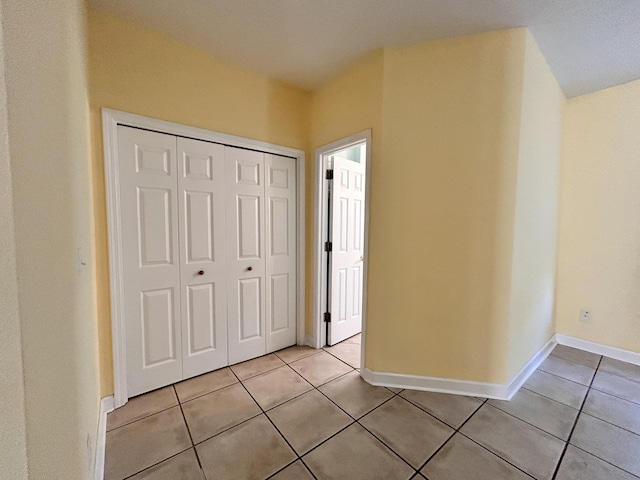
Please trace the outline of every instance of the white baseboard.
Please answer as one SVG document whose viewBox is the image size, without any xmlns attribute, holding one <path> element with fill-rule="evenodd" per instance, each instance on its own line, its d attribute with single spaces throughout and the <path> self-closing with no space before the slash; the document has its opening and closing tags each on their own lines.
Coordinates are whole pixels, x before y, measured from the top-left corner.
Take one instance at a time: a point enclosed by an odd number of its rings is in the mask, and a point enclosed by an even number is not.
<svg viewBox="0 0 640 480">
<path fill-rule="evenodd" d="M 392 373 L 376 372 L 365 367 L 360 374 L 368 383 L 378 386 L 392 387 L 469 396 L 482 397 L 501 400 L 510 400 L 531 375 L 551 352 L 557 343 L 552 337 L 539 352 L 534 355 L 520 371 L 506 384 L 498 384 L 412 375 Z"/>
<path fill-rule="evenodd" d="M 312 347 L 313 348 L 317 348 L 316 345 L 316 340 L 314 336 L 310 335 L 306 335 L 304 338 L 304 342 L 303 345 Z"/>
<path fill-rule="evenodd" d="M 586 351 L 636 365 L 640 365 L 640 353 L 635 352 L 605 345 L 581 339 L 561 334 L 556 334 L 554 338 L 557 343 Z"/>
<path fill-rule="evenodd" d="M 96 451 L 94 475 L 94 480 L 104 480 L 104 475 L 105 448 L 106 446 L 106 434 L 107 414 L 114 410 L 114 396 L 108 396 L 101 399 L 100 408 L 97 438 L 96 441 Z"/>
</svg>

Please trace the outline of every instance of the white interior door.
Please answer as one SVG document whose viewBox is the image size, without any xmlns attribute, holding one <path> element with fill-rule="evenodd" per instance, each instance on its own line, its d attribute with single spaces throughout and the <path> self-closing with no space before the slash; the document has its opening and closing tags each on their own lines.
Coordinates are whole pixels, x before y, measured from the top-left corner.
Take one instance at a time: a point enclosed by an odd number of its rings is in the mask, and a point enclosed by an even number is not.
<svg viewBox="0 0 640 480">
<path fill-rule="evenodd" d="M 227 365 L 227 332 L 225 224 L 225 204 L 224 145 L 178 137 L 177 142 L 178 160 L 177 164 L 180 220 L 181 305 L 183 365 L 183 378 L 189 378 Z"/>
<path fill-rule="evenodd" d="M 295 159 L 269 154 L 265 154 L 266 187 L 265 185 L 266 201 L 266 330 L 267 353 L 296 344 L 296 170 Z"/>
<path fill-rule="evenodd" d="M 333 178 L 331 202 L 331 232 L 332 244 L 330 278 L 330 289 L 331 321 L 329 325 L 329 335 L 327 343 L 332 345 L 360 332 L 362 328 L 363 243 L 364 239 L 364 200 L 365 164 L 342 157 L 338 155 L 333 155 Z"/>
<path fill-rule="evenodd" d="M 264 173 L 264 153 L 229 147 L 225 147 L 226 204 L 227 216 L 227 272 L 229 365 L 266 354 L 265 317 L 265 276 Z"/>
<path fill-rule="evenodd" d="M 120 202 L 122 214 L 123 262 L 124 283 L 128 396 L 132 396 L 182 380 L 182 352 L 180 318 L 180 257 L 178 249 L 178 211 L 176 157 L 176 141 L 175 136 L 118 126 L 119 153 Z"/>
</svg>

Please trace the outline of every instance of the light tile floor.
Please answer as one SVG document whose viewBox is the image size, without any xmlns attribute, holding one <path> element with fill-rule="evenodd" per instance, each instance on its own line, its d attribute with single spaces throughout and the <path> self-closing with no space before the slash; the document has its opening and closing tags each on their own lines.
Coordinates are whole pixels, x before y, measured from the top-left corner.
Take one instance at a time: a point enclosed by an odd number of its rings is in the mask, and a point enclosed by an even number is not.
<svg viewBox="0 0 640 480">
<path fill-rule="evenodd" d="M 495 480 L 499 479 L 628 480 L 640 478 L 640 367 L 559 345 L 510 402 L 370 386 L 359 377 L 359 335 L 338 345 L 320 350 L 303 347 L 293 347 L 142 395 L 108 415 L 105 479 L 229 480 L 258 479 L 297 480 L 366 479 Z"/>
</svg>

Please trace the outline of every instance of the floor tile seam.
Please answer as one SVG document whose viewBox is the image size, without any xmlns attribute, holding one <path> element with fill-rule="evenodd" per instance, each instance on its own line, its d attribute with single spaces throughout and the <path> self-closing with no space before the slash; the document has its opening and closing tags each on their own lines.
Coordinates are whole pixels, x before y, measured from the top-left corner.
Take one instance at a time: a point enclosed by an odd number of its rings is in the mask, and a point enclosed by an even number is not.
<svg viewBox="0 0 640 480">
<path fill-rule="evenodd" d="M 300 458 L 304 463 L 304 458 L 323 445 L 335 437 L 348 428 L 352 426 L 358 422 L 354 421 L 341 428 L 333 434 L 324 440 L 319 443 L 315 446 L 306 452 L 304 455 L 300 456 Z"/>
<path fill-rule="evenodd" d="M 488 399 L 485 399 L 467 418 L 466 420 L 462 422 L 458 428 L 453 428 L 453 431 L 447 440 L 428 458 L 417 470 L 419 472 L 431 461 L 460 430 L 487 402 Z"/>
<path fill-rule="evenodd" d="M 459 434 L 463 436 L 467 439 L 488 452 L 506 463 L 510 465 L 525 475 L 535 480 L 535 477 L 521 468 L 514 464 L 514 463 L 503 457 L 498 453 L 492 450 L 463 432 L 460 431 Z"/>
<path fill-rule="evenodd" d="M 635 478 L 640 478 L 640 476 L 637 475 L 624 469 L 619 466 L 593 453 L 588 451 L 581 447 L 577 445 L 570 443 L 571 446 L 587 454 L 604 462 L 630 475 Z"/>
<path fill-rule="evenodd" d="M 627 380 L 636 384 L 640 384 L 640 379 L 631 378 L 627 376 L 622 375 L 606 370 L 602 369 L 598 369 L 598 371 L 620 378 Z"/>
<path fill-rule="evenodd" d="M 244 384 L 240 382 L 247 393 L 258 406 L 261 411 L 261 414 L 264 415 L 268 422 L 270 422 L 273 427 L 289 447 L 298 460 L 300 456 L 277 426 L 275 424 L 262 407 L 253 396 Z M 256 418 L 258 415 L 252 418 Z"/>
<path fill-rule="evenodd" d="M 241 381 L 236 381 L 236 382 L 226 385 L 196 396 L 183 401 L 179 401 L 179 405 L 183 405 L 188 403 L 194 400 L 199 399 L 203 397 L 230 387 L 237 385 Z"/>
<path fill-rule="evenodd" d="M 122 480 L 127 480 L 137 475 L 154 467 L 183 453 L 191 449 L 195 450 L 194 446 L 192 444 L 191 446 L 174 454 L 173 454 L 166 458 L 140 470 L 128 476 L 123 478 Z M 197 452 L 196 454 L 196 459 L 197 457 Z M 200 466 L 199 464 L 200 469 L 202 470 Z"/>
<path fill-rule="evenodd" d="M 488 405 L 498 410 L 503 413 L 508 415 L 536 429 L 557 439 L 564 443 L 568 443 L 568 436 L 566 440 L 553 433 L 549 432 L 542 428 L 528 421 L 521 418 L 514 414 L 504 410 L 499 407 L 489 403 Z M 576 418 L 578 418 L 580 411 L 576 409 Z"/>
<path fill-rule="evenodd" d="M 584 404 L 585 406 L 590 391 L 595 380 L 595 372 L 589 385 L 585 396 L 581 404 L 578 414 L 574 420 L 573 425 L 557 463 L 553 474 L 551 480 L 555 480 L 558 474 L 561 465 L 564 459 L 565 454 L 581 415 L 583 412 Z M 600 367 L 603 357 L 601 356 L 597 366 L 595 370 L 597 372 Z"/>
<path fill-rule="evenodd" d="M 355 367 L 345 361 L 329 351 L 327 351 L 324 347 L 321 349 L 338 360 L 350 367 L 351 368 L 356 369 L 359 367 Z M 362 350 L 362 348 L 359 349 Z"/>
<path fill-rule="evenodd" d="M 175 407 L 179 407 L 180 406 L 179 402 L 178 404 L 159 410 L 153 413 L 148 414 L 144 416 L 123 424 L 106 431 L 105 433 L 107 434 L 114 431 L 126 426 L 134 424 L 142 420 L 147 419 L 157 414 L 165 412 L 170 409 Z"/>
<path fill-rule="evenodd" d="M 288 468 L 301 459 L 298 455 L 297 458 L 293 460 L 266 478 L 266 480 L 270 480 L 271 479 Z"/>
<path fill-rule="evenodd" d="M 561 356 L 555 355 L 554 356 L 553 352 L 548 355 L 555 358 L 569 362 L 579 365 L 581 365 L 590 368 L 598 368 L 578 361 L 568 359 Z M 593 354 L 599 356 L 600 358 L 604 357 L 601 355 L 595 354 Z M 599 358 L 598 363 L 599 365 L 600 360 Z M 583 352 L 585 351 L 583 350 L 579 350 Z M 591 352 L 586 352 L 589 353 Z"/>
<path fill-rule="evenodd" d="M 286 364 L 286 366 L 290 368 L 294 373 L 300 377 L 307 383 L 312 387 L 315 388 L 317 387 L 314 385 L 308 380 L 303 376 L 289 364 Z M 307 358 L 306 356 L 305 358 Z"/>
<path fill-rule="evenodd" d="M 248 380 L 251 378 L 253 378 L 272 371 L 285 366 L 288 365 L 287 363 L 278 358 L 279 360 L 283 362 L 282 365 L 279 365 L 257 373 L 251 375 L 245 378 L 241 379 L 240 378 L 236 372 L 233 372 L 236 377 L 239 381 Z M 233 371 L 232 367 L 230 365 L 229 370 Z M 261 357 L 256 357 L 259 358 Z"/>
<path fill-rule="evenodd" d="M 299 459 L 304 466 L 307 470 L 312 476 L 315 480 L 320 480 L 311 469 L 307 463 L 305 462 L 303 458 L 301 458 Z"/>
<path fill-rule="evenodd" d="M 383 445 L 395 455 L 399 458 L 410 467 L 414 471 L 413 475 L 419 471 L 412 465 L 397 452 L 389 445 L 382 439 L 377 436 L 377 435 L 359 422 L 364 418 L 364 416 L 359 419 L 356 423 L 366 431 L 370 434 Z"/>
<path fill-rule="evenodd" d="M 640 434 L 639 432 L 635 432 L 624 427 L 616 424 L 612 422 L 597 416 L 585 411 L 582 411 L 583 414 L 592 418 L 594 418 L 610 425 L 618 428 L 632 434 L 640 439 Z"/>
<path fill-rule="evenodd" d="M 552 400 L 565 406 L 578 410 L 577 408 L 573 406 L 553 398 L 531 389 L 532 388 L 527 388 L 523 386 L 521 389 L 534 393 L 550 400 Z M 587 392 L 585 392 L 585 398 L 587 393 Z M 585 387 L 586 387 L 588 392 L 588 387 L 584 386 Z"/>
<path fill-rule="evenodd" d="M 398 394 L 401 398 L 418 408 L 432 417 L 447 426 L 455 430 L 457 430 L 455 426 L 449 424 L 443 420 L 439 418 L 433 413 L 428 411 L 423 407 L 399 394 Z M 465 421 L 477 411 L 487 400 L 484 400 L 473 412 L 470 416 L 465 419 Z"/>
<path fill-rule="evenodd" d="M 289 365 L 289 364 L 303 359 L 319 353 L 324 350 L 322 348 L 316 349 L 314 347 L 314 352 L 299 358 L 297 358 L 288 362 L 284 359 L 279 356 L 277 352 L 273 352 L 278 358 L 286 364 Z M 290 347 L 286 347 L 285 349 L 288 348 L 292 348 Z"/>
<path fill-rule="evenodd" d="M 588 387 L 589 385 L 584 384 L 568 378 L 562 376 L 552 372 L 545 370 L 544 370 L 541 365 L 537 370 L 556 377 L 566 381 L 569 381 L 576 384 L 580 385 L 584 387 Z M 595 370 L 590 381 L 591 382 L 595 376 L 597 370 Z"/>
<path fill-rule="evenodd" d="M 194 447 L 201 445 L 209 440 L 222 434 L 230 430 L 258 417 L 265 413 L 261 410 L 260 412 L 247 418 L 246 418 L 239 422 L 230 426 L 226 427 L 212 435 L 207 437 L 204 439 L 193 444 L 193 448 Z"/>
<path fill-rule="evenodd" d="M 350 414 L 344 409 L 336 402 L 323 392 L 317 387 L 315 387 L 315 391 L 316 390 L 347 415 L 355 422 L 360 418 L 361 418 L 365 415 L 366 415 L 375 409 L 375 407 L 369 411 L 357 418 Z"/>
<path fill-rule="evenodd" d="M 351 367 L 352 369 L 351 371 L 343 373 L 326 381 L 323 383 L 316 386 L 314 384 L 314 388 L 317 388 L 325 385 L 333 381 L 343 377 L 353 372 L 353 371 L 357 371 L 355 368 Z"/>
<path fill-rule="evenodd" d="M 592 386 L 591 388 L 590 386 L 590 390 L 594 390 L 600 393 L 608 394 L 609 395 L 618 399 L 626 401 L 635 405 L 640 406 L 640 402 L 635 402 L 633 401 L 615 394 L 609 391 L 603 390 L 600 388 Z"/>
<path fill-rule="evenodd" d="M 548 397 L 547 396 L 531 390 L 524 388 L 527 391 L 544 398 L 549 400 L 560 405 L 570 408 L 579 412 L 579 409 L 570 405 L 568 405 L 555 399 Z M 499 401 L 501 400 L 493 399 L 489 399 L 492 400 Z M 585 397 L 586 399 L 586 395 L 585 393 Z"/>
</svg>

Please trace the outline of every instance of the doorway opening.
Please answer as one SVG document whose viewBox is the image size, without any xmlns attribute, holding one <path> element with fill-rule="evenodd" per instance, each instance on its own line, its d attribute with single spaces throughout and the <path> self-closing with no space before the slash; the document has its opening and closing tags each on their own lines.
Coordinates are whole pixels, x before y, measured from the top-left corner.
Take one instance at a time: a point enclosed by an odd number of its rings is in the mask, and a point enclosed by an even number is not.
<svg viewBox="0 0 640 480">
<path fill-rule="evenodd" d="M 367 130 L 319 148 L 316 153 L 315 239 L 314 243 L 316 275 L 315 284 L 314 337 L 311 343 L 317 348 L 333 345 L 362 332 L 362 343 L 361 364 L 364 368 L 364 351 L 366 315 L 369 197 L 371 162 L 371 131 Z"/>
</svg>

